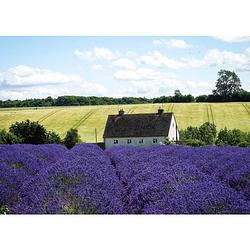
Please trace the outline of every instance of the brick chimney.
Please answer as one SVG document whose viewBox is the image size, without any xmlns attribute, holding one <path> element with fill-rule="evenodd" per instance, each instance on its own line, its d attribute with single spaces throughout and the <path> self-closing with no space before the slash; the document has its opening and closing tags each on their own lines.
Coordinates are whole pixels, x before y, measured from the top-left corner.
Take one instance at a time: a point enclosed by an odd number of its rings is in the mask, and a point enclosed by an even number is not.
<svg viewBox="0 0 250 250">
<path fill-rule="evenodd" d="M 119 112 L 119 116 L 123 116 L 124 114 L 125 113 L 123 109 L 120 109 Z"/>
<path fill-rule="evenodd" d="M 159 107 L 158 112 L 159 115 L 164 113 L 164 109 Z"/>
</svg>

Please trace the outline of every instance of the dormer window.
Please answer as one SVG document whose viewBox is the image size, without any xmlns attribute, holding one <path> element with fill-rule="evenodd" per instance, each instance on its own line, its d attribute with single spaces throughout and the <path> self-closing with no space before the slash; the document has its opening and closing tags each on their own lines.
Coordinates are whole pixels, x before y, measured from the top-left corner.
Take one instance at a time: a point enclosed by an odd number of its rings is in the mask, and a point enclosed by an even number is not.
<svg viewBox="0 0 250 250">
<path fill-rule="evenodd" d="M 132 142 L 132 140 L 131 139 L 127 139 L 127 144 L 131 144 Z"/>
<path fill-rule="evenodd" d="M 118 144 L 118 140 L 116 138 L 114 141 L 114 144 Z"/>
<path fill-rule="evenodd" d="M 157 138 L 153 138 L 153 143 L 157 143 L 158 139 L 157 141 Z"/>
</svg>

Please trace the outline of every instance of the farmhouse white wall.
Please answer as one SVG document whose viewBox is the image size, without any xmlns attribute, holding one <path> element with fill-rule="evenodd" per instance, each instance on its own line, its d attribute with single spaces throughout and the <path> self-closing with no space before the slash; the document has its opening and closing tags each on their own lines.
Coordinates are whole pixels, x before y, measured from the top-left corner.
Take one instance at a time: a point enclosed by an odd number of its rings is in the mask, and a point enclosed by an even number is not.
<svg viewBox="0 0 250 250">
<path fill-rule="evenodd" d="M 172 116 L 171 123 L 170 122 L 170 127 L 168 137 L 170 141 L 175 141 L 177 140 L 178 142 L 179 138 L 179 133 L 178 128 L 176 132 L 176 121 L 174 117 L 175 116 Z"/>
<path fill-rule="evenodd" d="M 130 138 L 132 137 L 116 138 L 105 138 L 104 140 L 105 144 L 105 148 L 109 148 L 115 146 L 121 145 L 132 146 L 149 146 L 162 144 L 160 143 L 163 142 L 165 138 L 166 137 L 162 136 L 160 137 L 136 137 Z M 129 138 L 131 140 L 131 144 L 128 144 L 127 142 Z M 114 144 L 114 140 L 118 140 L 118 144 Z M 152 141 L 155 139 L 157 139 L 157 142 L 155 143 Z M 140 139 L 141 141 L 143 138 L 143 143 L 139 143 Z"/>
</svg>

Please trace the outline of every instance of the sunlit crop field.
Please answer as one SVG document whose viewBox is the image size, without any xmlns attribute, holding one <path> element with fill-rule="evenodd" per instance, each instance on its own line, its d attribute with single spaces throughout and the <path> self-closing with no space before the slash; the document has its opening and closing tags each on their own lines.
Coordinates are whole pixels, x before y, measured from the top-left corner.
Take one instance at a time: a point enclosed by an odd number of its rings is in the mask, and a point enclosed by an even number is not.
<svg viewBox="0 0 250 250">
<path fill-rule="evenodd" d="M 150 104 L 128 105 L 90 106 L 66 107 L 23 108 L 10 108 L 0 109 L 0 129 L 7 129 L 13 122 L 29 119 L 33 121 L 38 121 L 42 124 L 49 130 L 53 130 L 63 136 L 65 135 L 67 130 L 71 128 L 77 128 L 81 136 L 82 141 L 89 142 L 95 142 L 95 128 L 97 131 L 97 140 L 102 142 L 102 137 L 108 115 L 117 113 L 119 108 L 123 108 L 127 114 L 130 113 L 147 113 L 156 112 L 159 106 L 163 107 L 166 112 L 174 112 L 176 117 L 179 129 L 183 129 L 189 126 L 198 126 L 207 121 L 212 122 L 216 125 L 218 130 L 226 126 L 229 129 L 237 128 L 243 131 L 250 131 L 250 103 L 168 103 L 166 104 Z"/>
</svg>

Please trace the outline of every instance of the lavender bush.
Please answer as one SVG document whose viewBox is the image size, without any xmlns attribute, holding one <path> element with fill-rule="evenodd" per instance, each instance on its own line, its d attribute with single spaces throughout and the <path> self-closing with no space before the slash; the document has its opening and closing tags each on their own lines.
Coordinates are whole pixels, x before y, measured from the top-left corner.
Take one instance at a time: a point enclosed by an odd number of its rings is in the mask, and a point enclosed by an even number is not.
<svg viewBox="0 0 250 250">
<path fill-rule="evenodd" d="M 16 144 L 14 145 L 1 145 L 0 148 L 0 207 L 2 203 L 3 204 L 11 208 L 14 204 L 19 203 L 23 195 L 20 189 L 23 184 L 30 179 L 35 176 L 42 170 L 49 167 L 52 164 L 56 162 L 64 156 L 67 155 L 68 151 L 65 147 L 56 144 L 44 145 L 39 145 L 19 144 L 21 145 Z"/>
<path fill-rule="evenodd" d="M 64 159 L 39 172 L 39 174 L 25 182 L 20 190 L 25 195 L 20 203 L 12 207 L 12 213 L 25 213 L 32 214 L 55 213 L 100 214 L 110 214 L 114 213 L 118 214 L 125 213 L 121 198 L 123 194 L 123 190 L 109 159 L 99 147 L 91 145 L 79 145 L 67 154 Z"/>
<path fill-rule="evenodd" d="M 61 145 L 33 145 L 24 144 L 20 145 L 0 145 L 0 213 L 31 214 L 178 214 L 250 214 L 250 148 L 232 147 L 215 147 L 211 146 L 199 147 L 192 147 L 168 145 L 149 147 L 115 147 L 104 151 L 95 145 L 87 144 L 80 144 L 69 150 Z"/>
<path fill-rule="evenodd" d="M 250 172 L 250 155 L 249 148 L 227 147 L 202 147 L 198 148 L 173 146 L 158 146 L 145 148 L 129 147 L 115 147 L 106 151 L 116 169 L 121 182 L 124 186 L 127 192 L 125 203 L 129 213 L 183 214 L 240 213 L 250 213 L 249 193 Z"/>
</svg>

